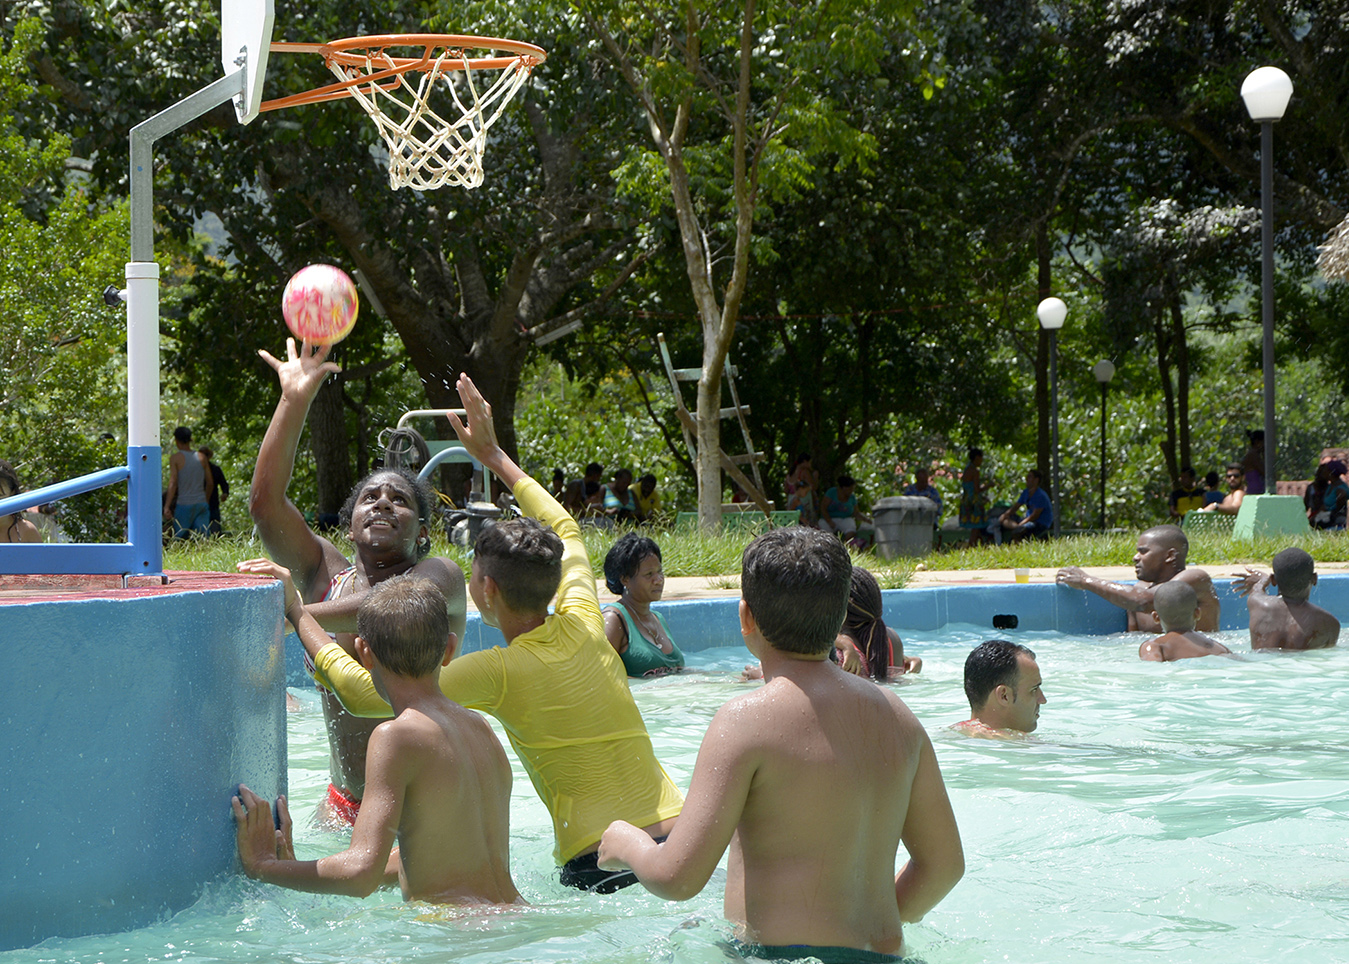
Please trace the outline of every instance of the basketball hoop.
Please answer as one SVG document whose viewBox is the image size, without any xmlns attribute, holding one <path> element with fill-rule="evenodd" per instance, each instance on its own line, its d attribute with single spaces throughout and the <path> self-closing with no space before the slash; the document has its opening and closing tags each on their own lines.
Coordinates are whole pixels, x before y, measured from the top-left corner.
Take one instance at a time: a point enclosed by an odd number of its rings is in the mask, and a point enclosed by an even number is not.
<svg viewBox="0 0 1349 964">
<path fill-rule="evenodd" d="M 355 99 L 374 121 L 388 148 L 390 183 L 394 190 L 406 186 L 422 192 L 449 184 L 471 189 L 483 182 L 482 162 L 488 131 L 528 79 L 533 68 L 547 59 L 546 51 L 532 44 L 504 39 L 455 35 L 407 34 L 349 38 L 324 44 L 271 43 L 272 52 L 320 54 L 339 82 L 261 104 L 262 111 L 345 98 Z M 438 78 L 443 78 L 459 117 L 449 121 L 428 106 Z M 490 86 L 474 77 L 475 71 L 499 71 Z M 418 56 L 394 56 L 398 49 L 421 50 Z"/>
</svg>

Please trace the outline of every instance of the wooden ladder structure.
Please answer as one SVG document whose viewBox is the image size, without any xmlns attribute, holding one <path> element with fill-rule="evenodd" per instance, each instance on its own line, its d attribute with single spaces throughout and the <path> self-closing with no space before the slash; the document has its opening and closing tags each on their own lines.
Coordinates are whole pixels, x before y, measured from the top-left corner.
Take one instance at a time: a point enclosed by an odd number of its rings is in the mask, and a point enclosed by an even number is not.
<svg viewBox="0 0 1349 964">
<path fill-rule="evenodd" d="M 754 449 L 745 416 L 750 412 L 749 406 L 740 403 L 735 380 L 735 368 L 728 360 L 723 367 L 723 382 L 729 389 L 733 405 L 720 410 L 721 419 L 735 418 L 739 424 L 745 445 L 745 454 L 730 456 L 721 448 L 718 453 L 721 466 L 742 488 L 758 508 L 766 514 L 771 514 L 774 508 L 764 494 L 759 463 L 765 460 L 765 454 Z M 696 421 L 685 405 L 680 382 L 697 382 L 702 376 L 703 368 L 675 368 L 662 331 L 657 336 L 659 350 L 673 392 L 676 412 L 687 448 L 696 467 L 698 463 Z M 743 471 L 743 464 L 749 466 L 750 476 Z"/>
</svg>

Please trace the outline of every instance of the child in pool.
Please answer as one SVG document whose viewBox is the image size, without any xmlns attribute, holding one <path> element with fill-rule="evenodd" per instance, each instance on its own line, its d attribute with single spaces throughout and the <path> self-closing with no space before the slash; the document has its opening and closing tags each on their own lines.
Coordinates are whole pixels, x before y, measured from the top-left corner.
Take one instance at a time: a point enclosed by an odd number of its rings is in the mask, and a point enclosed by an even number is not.
<svg viewBox="0 0 1349 964">
<path fill-rule="evenodd" d="M 276 802 L 282 828 L 275 829 L 270 803 L 241 785 L 233 801 L 239 855 L 248 876 L 297 890 L 364 897 L 397 878 L 405 899 L 447 903 L 479 902 L 510 903 L 521 900 L 509 870 L 508 850 L 511 768 L 499 741 L 482 718 L 447 699 L 439 690 L 439 669 L 452 658 L 456 644 L 442 592 L 427 579 L 403 574 L 375 585 L 358 611 L 357 654 L 397 716 L 375 728 L 368 743 L 365 794 L 347 851 L 315 861 L 295 861 L 289 813 L 284 796 Z M 303 605 L 288 571 L 267 560 L 251 560 L 240 568 L 279 577 L 285 585 L 286 613 L 299 634 L 329 643 L 327 635 Z"/>
<path fill-rule="evenodd" d="M 467 425 L 451 414 L 450 421 L 468 453 L 511 488 L 523 512 L 536 518 L 504 520 L 483 531 L 476 544 L 469 590 L 485 624 L 499 628 L 508 645 L 467 653 L 439 671 L 443 694 L 464 706 L 489 713 L 501 721 L 538 794 L 553 818 L 556 857 L 563 885 L 605 893 L 636 883 L 634 875 L 599 870 L 595 856 L 603 829 L 617 818 L 632 821 L 655 837 L 667 835 L 682 807 L 682 796 L 658 762 L 619 657 L 606 638 L 594 578 L 577 521 L 503 451 L 495 438 L 490 406 L 467 376 L 456 384 L 467 418 Z M 319 676 L 356 715 L 388 715 L 388 707 L 371 685 L 371 676 L 336 644 L 302 638 Z M 548 603 L 558 597 L 552 615 Z"/>
<path fill-rule="evenodd" d="M 609 825 L 600 844 L 600 867 L 630 867 L 650 892 L 670 899 L 687 900 L 700 892 L 729 844 L 730 852 L 724 899 L 724 915 L 739 925 L 745 957 L 843 959 L 898 960 L 903 951 L 902 922 L 920 920 L 962 877 L 964 864 L 959 834 L 931 743 L 920 723 L 892 691 L 845 672 L 827 659 L 846 612 L 852 568 L 849 554 L 838 540 L 816 529 L 797 526 L 773 530 L 757 538 L 744 552 L 740 620 L 747 647 L 761 659 L 766 685 L 727 703 L 716 713 L 700 749 L 683 813 L 664 844 L 622 820 Z M 901 840 L 911 858 L 895 878 L 895 857 Z"/>
<path fill-rule="evenodd" d="M 1311 589 L 1317 580 L 1312 557 L 1302 549 L 1291 547 L 1280 552 L 1272 559 L 1273 574 L 1248 568 L 1245 575 L 1234 580 L 1234 589 L 1247 598 L 1252 649 L 1272 649 L 1303 650 L 1336 646 L 1341 623 L 1331 613 L 1308 602 Z M 1267 589 L 1275 586 L 1280 593 L 1276 596 L 1269 595 Z"/>
<path fill-rule="evenodd" d="M 1164 634 L 1141 644 L 1139 651 L 1140 659 L 1151 661 L 1170 661 L 1231 653 L 1226 646 L 1194 630 L 1200 611 L 1197 595 L 1192 587 L 1185 583 L 1174 580 L 1158 586 L 1153 597 L 1154 615 L 1162 627 Z"/>
</svg>

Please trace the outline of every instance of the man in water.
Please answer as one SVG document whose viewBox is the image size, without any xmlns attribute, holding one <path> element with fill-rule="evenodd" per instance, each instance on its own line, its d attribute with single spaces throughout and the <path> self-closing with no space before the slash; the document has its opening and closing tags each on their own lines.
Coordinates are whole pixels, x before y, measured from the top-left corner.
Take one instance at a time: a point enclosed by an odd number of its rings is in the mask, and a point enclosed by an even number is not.
<svg viewBox="0 0 1349 964">
<path fill-rule="evenodd" d="M 953 728 L 974 736 L 997 737 L 1016 736 L 1032 732 L 1037 728 L 1040 709 L 1047 701 L 1042 688 L 1042 678 L 1032 650 L 1005 640 L 994 639 L 980 644 L 967 657 L 964 672 L 964 689 L 971 708 L 971 719 L 955 724 Z"/>
<path fill-rule="evenodd" d="M 466 620 L 465 580 L 454 561 L 429 555 L 434 495 L 426 484 L 404 471 L 379 470 L 357 484 L 341 514 L 356 553 L 350 562 L 336 546 L 310 529 L 301 511 L 286 497 L 298 444 L 311 403 L 328 375 L 340 370 L 326 359 L 330 347 L 303 345 L 298 353 L 293 339 L 288 339 L 286 362 L 261 349 L 258 354 L 277 372 L 282 394 L 258 453 L 248 507 L 269 556 L 290 571 L 306 609 L 348 654 L 355 654 L 356 613 L 374 585 L 405 572 L 431 580 L 445 596 L 452 634 L 462 639 Z M 354 824 L 364 791 L 367 746 L 371 733 L 382 720 L 357 718 L 347 713 L 335 695 L 319 685 L 331 750 L 331 781 L 328 794 L 320 808 L 320 818 L 333 825 Z"/>
<path fill-rule="evenodd" d="M 1209 574 L 1202 569 L 1186 567 L 1188 540 L 1179 526 L 1162 524 L 1145 531 L 1139 536 L 1133 561 L 1138 583 L 1127 585 L 1092 576 L 1077 566 L 1066 567 L 1057 572 L 1056 580 L 1059 585 L 1090 591 L 1125 610 L 1128 614 L 1127 627 L 1129 631 L 1161 633 L 1161 625 L 1154 615 L 1154 594 L 1157 587 L 1174 579 L 1187 583 L 1194 589 L 1200 607 L 1200 617 L 1196 622 L 1196 629 L 1201 633 L 1218 631 L 1219 604 Z"/>
</svg>

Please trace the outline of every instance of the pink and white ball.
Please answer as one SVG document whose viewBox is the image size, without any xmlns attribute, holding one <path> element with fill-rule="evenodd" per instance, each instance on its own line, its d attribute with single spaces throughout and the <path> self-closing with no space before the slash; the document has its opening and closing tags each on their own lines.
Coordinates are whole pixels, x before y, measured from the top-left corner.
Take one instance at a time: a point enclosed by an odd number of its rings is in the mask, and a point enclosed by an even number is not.
<svg viewBox="0 0 1349 964">
<path fill-rule="evenodd" d="M 292 276 L 283 292 L 282 311 L 286 325 L 296 337 L 313 345 L 330 345 L 341 341 L 350 333 L 356 322 L 359 304 L 357 290 L 352 278 L 339 268 L 325 264 L 314 264 L 301 269 Z"/>
</svg>

